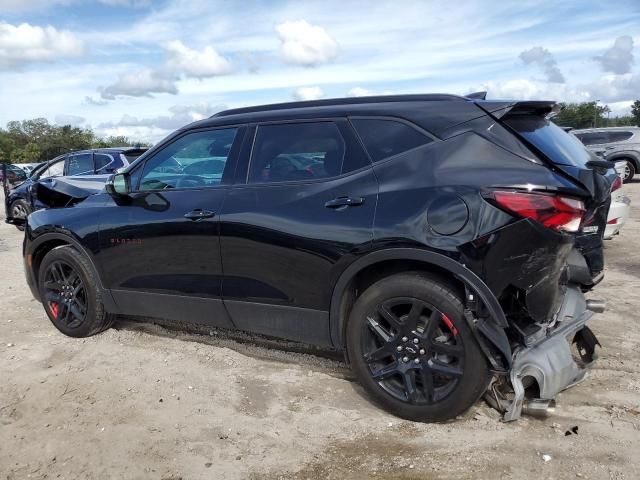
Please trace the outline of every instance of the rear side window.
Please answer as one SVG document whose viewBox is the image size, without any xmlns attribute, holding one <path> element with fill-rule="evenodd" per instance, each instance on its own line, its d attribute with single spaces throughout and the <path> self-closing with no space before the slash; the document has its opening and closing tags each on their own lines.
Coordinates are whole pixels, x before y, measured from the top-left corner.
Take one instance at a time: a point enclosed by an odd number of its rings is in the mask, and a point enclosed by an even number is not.
<svg viewBox="0 0 640 480">
<path fill-rule="evenodd" d="M 372 160 L 377 162 L 429 143 L 433 140 L 421 132 L 407 124 L 398 121 L 383 119 L 351 119 L 352 123 L 363 142 Z"/>
<path fill-rule="evenodd" d="M 588 161 L 597 159 L 577 138 L 543 117 L 523 115 L 519 116 L 507 117 L 505 123 L 539 150 L 553 162 L 557 164 L 584 167 Z"/>
<path fill-rule="evenodd" d="M 85 174 L 92 174 L 94 171 L 93 154 L 89 153 L 84 153 L 86 154 L 70 155 L 68 159 L 67 175 L 69 176 Z"/>
<path fill-rule="evenodd" d="M 620 142 L 625 141 L 629 139 L 633 136 L 633 132 L 623 131 L 610 131 L 612 132 L 607 132 L 608 142 Z"/>
<path fill-rule="evenodd" d="M 251 163 L 249 178 L 249 183 L 265 183 L 287 181 L 300 181 L 337 176 L 342 173 L 346 147 L 345 141 L 337 125 L 332 121 L 318 122 L 293 123 L 259 126 L 256 134 Z"/>
<path fill-rule="evenodd" d="M 610 141 L 608 136 L 607 136 L 606 132 L 591 132 L 587 133 L 578 133 L 574 135 L 586 146 L 604 144 L 608 143 Z"/>
<path fill-rule="evenodd" d="M 125 165 L 120 158 L 116 155 L 102 154 L 96 153 L 94 157 L 95 165 L 95 171 L 97 174 L 106 173 L 112 173 L 119 168 L 123 167 Z"/>
</svg>

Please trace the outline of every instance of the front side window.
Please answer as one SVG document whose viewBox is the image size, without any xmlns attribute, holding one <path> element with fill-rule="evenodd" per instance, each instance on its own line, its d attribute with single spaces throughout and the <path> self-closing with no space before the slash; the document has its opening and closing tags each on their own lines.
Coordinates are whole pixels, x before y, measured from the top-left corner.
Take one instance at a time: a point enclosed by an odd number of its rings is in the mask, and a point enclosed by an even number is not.
<svg viewBox="0 0 640 480">
<path fill-rule="evenodd" d="M 64 172 L 64 159 L 62 159 L 51 163 L 44 169 L 41 172 L 37 177 L 38 179 L 42 179 L 50 177 L 58 176 L 62 176 Z"/>
<path fill-rule="evenodd" d="M 249 179 L 249 183 L 264 183 L 288 181 L 300 181 L 337 176 L 341 174 L 345 152 L 345 142 L 337 125 L 333 121 L 319 122 L 292 123 L 260 126 L 257 131 L 252 155 Z"/>
<path fill-rule="evenodd" d="M 377 162 L 410 150 L 431 142 L 432 139 L 411 126 L 399 121 L 384 119 L 360 119 L 351 119 L 352 123 L 363 142 L 365 147 L 373 161 Z"/>
<path fill-rule="evenodd" d="M 237 128 L 223 129 L 195 132 L 185 135 L 162 149 L 145 163 L 139 186 L 140 191 L 192 188 L 199 188 L 219 185 L 222 181 L 222 175 L 228 159 L 230 151 L 237 133 Z"/>
<path fill-rule="evenodd" d="M 71 155 L 69 156 L 68 161 L 67 176 L 92 174 L 94 172 L 93 155 L 92 153 L 83 153 L 85 154 Z"/>
</svg>

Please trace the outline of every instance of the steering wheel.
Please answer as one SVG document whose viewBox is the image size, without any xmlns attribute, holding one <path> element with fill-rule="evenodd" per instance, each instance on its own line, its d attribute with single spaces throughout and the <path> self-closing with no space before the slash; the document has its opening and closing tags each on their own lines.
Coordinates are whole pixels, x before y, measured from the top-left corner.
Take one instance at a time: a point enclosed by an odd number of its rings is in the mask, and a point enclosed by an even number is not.
<svg viewBox="0 0 640 480">
<path fill-rule="evenodd" d="M 193 188 L 201 186 L 205 186 L 206 184 L 205 180 L 201 177 L 196 175 L 182 175 L 177 179 L 175 188 Z"/>
</svg>

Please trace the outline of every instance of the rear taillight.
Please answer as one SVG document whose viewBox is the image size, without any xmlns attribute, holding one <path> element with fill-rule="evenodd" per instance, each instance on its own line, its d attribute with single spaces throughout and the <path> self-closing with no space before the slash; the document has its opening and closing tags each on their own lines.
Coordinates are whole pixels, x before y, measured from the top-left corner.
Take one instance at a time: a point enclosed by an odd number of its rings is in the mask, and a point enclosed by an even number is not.
<svg viewBox="0 0 640 480">
<path fill-rule="evenodd" d="M 611 187 L 611 192 L 613 192 L 623 187 L 623 180 L 618 176 L 617 175 Z"/>
<path fill-rule="evenodd" d="M 578 232 L 585 211 L 584 205 L 582 201 L 571 198 L 554 195 L 535 193 L 528 193 L 513 191 L 494 191 L 491 196 L 497 206 L 516 215 L 534 220 L 549 228 L 559 231 Z"/>
</svg>

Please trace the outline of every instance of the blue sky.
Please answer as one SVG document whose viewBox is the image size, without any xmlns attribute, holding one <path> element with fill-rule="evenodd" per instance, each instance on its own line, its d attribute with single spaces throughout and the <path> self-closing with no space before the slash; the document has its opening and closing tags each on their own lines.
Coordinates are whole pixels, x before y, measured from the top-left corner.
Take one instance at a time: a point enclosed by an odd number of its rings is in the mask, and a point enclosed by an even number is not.
<svg viewBox="0 0 640 480">
<path fill-rule="evenodd" d="M 491 98 L 538 98 L 572 101 L 598 100 L 609 105 L 616 114 L 626 113 L 632 101 L 640 97 L 640 4 L 639 0 L 595 1 L 471 1 L 465 2 L 411 1 L 325 1 L 83 0 L 0 0 L 0 126 L 11 120 L 44 117 L 55 123 L 93 127 L 99 135 L 123 135 L 146 141 L 156 141 L 174 129 L 227 107 L 303 99 L 389 93 L 443 92 L 460 94 L 487 89 Z"/>
</svg>

